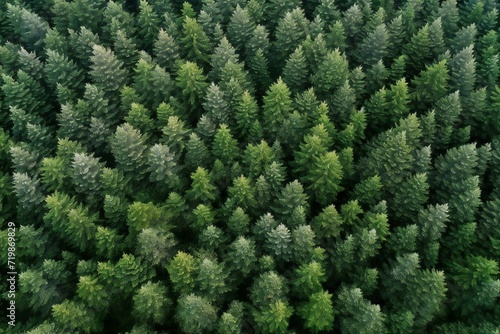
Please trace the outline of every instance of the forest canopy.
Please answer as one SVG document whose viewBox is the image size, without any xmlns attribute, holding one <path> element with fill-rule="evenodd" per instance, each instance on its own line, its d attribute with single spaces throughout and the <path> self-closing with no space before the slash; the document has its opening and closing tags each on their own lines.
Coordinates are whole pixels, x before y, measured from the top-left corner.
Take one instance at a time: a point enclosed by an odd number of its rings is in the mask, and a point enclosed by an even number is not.
<svg viewBox="0 0 500 334">
<path fill-rule="evenodd" d="M 7 273 L 10 222 L 15 223 L 16 326 L 2 322 L 0 333 L 56 334 L 95 333 L 157 334 L 166 333 L 208 333 L 485 334 L 500 333 L 500 53 L 498 5 L 496 0 L 207 0 L 183 2 L 179 0 L 0 0 L 0 220 L 1 268 Z M 2 310 L 8 309 L 9 282 L 2 280 Z"/>
</svg>

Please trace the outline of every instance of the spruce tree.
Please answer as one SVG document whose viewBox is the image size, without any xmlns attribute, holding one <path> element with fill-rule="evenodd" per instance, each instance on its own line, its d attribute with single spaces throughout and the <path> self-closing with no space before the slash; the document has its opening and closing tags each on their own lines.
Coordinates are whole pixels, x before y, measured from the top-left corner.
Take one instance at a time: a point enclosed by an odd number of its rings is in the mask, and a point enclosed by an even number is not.
<svg viewBox="0 0 500 334">
<path fill-rule="evenodd" d="M 208 56 L 212 47 L 210 40 L 199 24 L 196 19 L 185 16 L 182 26 L 183 37 L 181 39 L 181 43 L 185 56 L 188 60 L 202 64 L 208 62 Z"/>
<path fill-rule="evenodd" d="M 263 122 L 264 128 L 270 138 L 274 139 L 281 125 L 292 109 L 291 93 L 287 85 L 279 78 L 276 83 L 270 86 L 263 99 Z"/>
</svg>

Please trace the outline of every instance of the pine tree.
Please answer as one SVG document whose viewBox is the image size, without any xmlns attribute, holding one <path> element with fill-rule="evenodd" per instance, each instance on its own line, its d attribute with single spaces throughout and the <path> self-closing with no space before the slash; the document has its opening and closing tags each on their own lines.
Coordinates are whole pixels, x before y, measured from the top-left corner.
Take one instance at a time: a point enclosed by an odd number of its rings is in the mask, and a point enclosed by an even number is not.
<svg viewBox="0 0 500 334">
<path fill-rule="evenodd" d="M 255 203 L 255 191 L 252 184 L 250 179 L 242 175 L 233 179 L 232 186 L 228 187 L 228 199 L 224 205 L 227 212 L 231 212 L 238 207 L 240 207 L 245 210 L 253 207 Z"/>
<path fill-rule="evenodd" d="M 140 287 L 133 298 L 133 311 L 135 318 L 141 322 L 147 323 L 162 324 L 166 321 L 166 315 L 167 315 L 172 302 L 167 298 L 167 289 L 159 283 L 152 283 L 150 281 Z"/>
<path fill-rule="evenodd" d="M 201 100 L 208 85 L 206 82 L 206 76 L 203 75 L 203 71 L 199 68 L 197 64 L 189 61 L 187 61 L 181 65 L 177 73 L 177 85 L 182 91 L 182 93 L 185 99 L 190 105 L 190 111 L 194 110 L 201 104 Z"/>
<path fill-rule="evenodd" d="M 258 118 L 259 107 L 254 97 L 247 91 L 245 91 L 242 96 L 240 104 L 236 108 L 234 117 L 236 121 L 236 129 L 240 130 L 240 137 L 247 139 L 249 135 L 253 125 Z"/>
<path fill-rule="evenodd" d="M 216 199 L 217 193 L 217 189 L 212 183 L 210 179 L 210 175 L 204 167 L 198 167 L 195 172 L 191 174 L 191 179 L 193 180 L 190 191 L 189 189 L 186 195 L 194 201 L 199 201 L 203 203 L 209 203 Z"/>
<path fill-rule="evenodd" d="M 421 328 L 430 322 L 442 306 L 445 295 L 446 289 L 443 272 L 439 271 L 419 270 L 419 256 L 415 253 L 411 253 L 397 258 L 389 270 L 387 280 L 384 281 L 385 293 L 390 293 L 389 298 L 393 307 L 396 309 L 408 310 L 414 315 L 414 328 Z M 401 298 L 402 294 L 407 294 L 408 298 Z M 428 291 L 424 296 L 420 291 Z"/>
<path fill-rule="evenodd" d="M 123 237 L 117 233 L 115 229 L 98 226 L 95 237 L 96 239 L 96 252 L 99 257 L 106 259 L 115 259 L 119 257 L 120 251 L 122 251 L 123 247 L 117 246 L 123 243 Z"/>
<path fill-rule="evenodd" d="M 101 45 L 100 37 L 84 26 L 80 27 L 73 30 L 69 29 L 69 42 L 73 47 L 73 51 L 72 53 L 78 61 L 79 65 L 87 72 L 90 70 L 93 63 L 91 59 L 93 55 L 93 48 L 97 45 Z"/>
<path fill-rule="evenodd" d="M 160 22 L 160 19 L 152 6 L 145 0 L 141 0 L 139 3 L 139 14 L 137 20 L 138 30 L 140 38 L 141 46 L 146 51 L 150 52 L 155 39 L 158 35 Z"/>
<path fill-rule="evenodd" d="M 139 95 L 140 99 L 145 105 L 155 110 L 160 104 L 160 103 L 168 101 L 172 91 L 173 85 L 171 81 L 170 75 L 165 69 L 146 60 L 140 59 L 137 63 L 135 69 L 134 82 L 133 87 Z"/>
<path fill-rule="evenodd" d="M 131 36 L 128 36 L 126 32 L 120 29 L 112 32 L 112 37 L 113 41 L 114 49 L 117 59 L 123 62 L 126 69 L 130 69 L 136 62 L 140 53 L 137 50 L 136 44 Z"/>
<path fill-rule="evenodd" d="M 13 175 L 13 179 L 14 191 L 16 195 L 19 206 L 18 212 L 21 217 L 26 215 L 36 217 L 37 214 L 41 213 L 41 205 L 43 201 L 43 196 L 42 191 L 39 180 L 36 178 L 30 177 L 27 173 L 23 173 L 15 172 Z"/>
<path fill-rule="evenodd" d="M 164 30 L 160 29 L 157 40 L 155 41 L 153 53 L 156 57 L 155 59 L 160 66 L 172 72 L 176 70 L 176 62 L 180 59 L 179 51 L 180 53 L 178 44 L 170 34 Z"/>
<path fill-rule="evenodd" d="M 386 81 L 389 76 L 389 72 L 381 59 L 375 64 L 368 69 L 366 73 L 366 80 L 367 82 L 366 87 L 367 93 L 372 94 L 379 89 L 384 87 Z"/>
<path fill-rule="evenodd" d="M 44 43 L 43 45 L 44 38 L 49 28 L 49 24 L 36 14 L 20 6 L 9 4 L 7 6 L 7 13 L 14 33 L 27 50 L 32 51 L 40 51 L 43 49 Z"/>
<path fill-rule="evenodd" d="M 25 50 L 22 46 L 21 49 L 17 52 L 19 65 L 19 68 L 29 75 L 34 79 L 38 81 L 42 79 L 43 71 L 43 65 L 39 58 L 38 58 L 34 52 L 29 52 Z"/>
<path fill-rule="evenodd" d="M 286 331 L 289 325 L 289 319 L 293 313 L 293 308 L 285 301 L 281 301 L 272 302 L 266 307 L 261 310 L 254 313 L 254 317 L 256 324 L 257 328 L 262 332 L 273 333 L 282 333 Z"/>
<path fill-rule="evenodd" d="M 396 192 L 394 198 L 394 214 L 402 221 L 415 221 L 417 214 L 428 199 L 429 186 L 427 182 L 427 174 L 415 174 L 401 184 L 401 187 Z"/>
<path fill-rule="evenodd" d="M 99 45 L 93 45 L 93 54 L 91 58 L 92 64 L 92 69 L 90 74 L 94 83 L 100 87 L 105 92 L 107 97 L 111 98 L 115 94 L 117 94 L 124 85 L 126 85 L 128 80 L 126 72 L 123 68 L 123 63 L 117 59 L 114 53 L 110 50 Z M 113 81 L 109 79 L 113 77 Z"/>
<path fill-rule="evenodd" d="M 224 98 L 224 92 L 220 90 L 219 86 L 213 83 L 207 88 L 205 99 L 203 106 L 208 116 L 214 121 L 216 125 L 220 125 L 224 123 L 229 124 L 230 120 L 230 116 L 228 104 Z"/>
<path fill-rule="evenodd" d="M 167 269 L 170 277 L 170 281 L 175 292 L 181 295 L 187 294 L 193 291 L 195 284 L 195 275 L 197 271 L 197 265 L 193 256 L 189 254 L 179 251 L 170 261 L 167 266 Z"/>
<path fill-rule="evenodd" d="M 420 29 L 413 36 L 405 48 L 404 52 L 407 56 L 408 71 L 410 75 L 414 75 L 421 71 L 432 59 L 432 55 L 430 47 L 431 43 L 429 32 L 429 25 L 427 24 Z"/>
<path fill-rule="evenodd" d="M 128 36 L 133 36 L 136 30 L 136 25 L 134 21 L 133 16 L 127 11 L 123 7 L 123 3 L 118 3 L 113 1 L 109 1 L 106 6 L 103 12 L 103 20 L 106 25 L 103 29 L 105 33 L 110 40 L 112 33 L 112 29 L 121 30 Z"/>
<path fill-rule="evenodd" d="M 454 55 L 451 64 L 452 75 L 451 78 L 451 83 L 453 88 L 460 91 L 461 96 L 466 97 L 470 96 L 470 95 L 474 89 L 476 77 L 476 64 L 474 56 L 473 46 L 471 45 Z"/>
<path fill-rule="evenodd" d="M 124 120 L 129 124 L 140 131 L 142 133 L 148 134 L 152 132 L 154 126 L 154 122 L 151 118 L 151 112 L 147 109 L 141 104 L 136 103 L 132 103 L 131 108 Z"/>
<path fill-rule="evenodd" d="M 420 104 L 424 104 L 426 106 L 442 98 L 447 93 L 449 76 L 445 60 L 443 60 L 430 66 L 426 66 L 426 70 L 420 72 L 420 75 L 415 77 L 412 82 L 415 88 L 413 94 L 413 98 L 417 100 Z"/>
<path fill-rule="evenodd" d="M 271 302 L 277 301 L 281 301 L 285 300 L 288 289 L 283 276 L 280 275 L 273 271 L 269 271 L 261 274 L 258 277 L 254 278 L 252 285 L 250 289 L 250 293 L 249 298 L 255 308 L 263 308 L 267 306 Z"/>
<path fill-rule="evenodd" d="M 217 329 L 217 333 L 219 334 L 242 333 L 243 317 L 244 307 L 242 303 L 238 301 L 233 301 L 230 305 L 228 310 L 222 314 L 218 322 Z"/>
<path fill-rule="evenodd" d="M 364 17 L 363 19 L 363 14 L 358 4 L 352 4 L 345 12 L 342 20 L 342 24 L 345 30 L 345 34 L 348 39 L 349 37 L 349 47 L 352 48 L 359 43 L 361 39 L 362 28 Z"/>
<path fill-rule="evenodd" d="M 308 263 L 302 263 L 299 267 L 295 269 L 293 276 L 292 285 L 294 293 L 296 293 L 299 298 L 305 299 L 314 294 L 322 291 L 322 285 L 326 280 L 325 271 L 321 264 L 315 261 Z"/>
<path fill-rule="evenodd" d="M 458 29 L 459 13 L 456 0 L 445 0 L 441 5 L 438 11 L 438 15 L 442 18 L 443 27 L 445 38 L 450 39 L 455 34 Z"/>
<path fill-rule="evenodd" d="M 82 72 L 73 61 L 55 51 L 49 49 L 46 51 L 47 55 L 47 60 L 44 69 L 46 79 L 54 88 L 59 84 L 70 90 L 71 94 L 69 99 L 65 101 L 58 101 L 62 104 L 68 102 L 73 102 L 81 91 L 84 77 Z"/>
<path fill-rule="evenodd" d="M 257 24 L 254 29 L 251 36 L 245 45 L 246 62 L 250 60 L 252 56 L 256 55 L 259 49 L 261 50 L 263 56 L 267 59 L 269 55 L 270 44 L 269 37 L 269 33 L 266 27 L 262 25 Z"/>
<path fill-rule="evenodd" d="M 456 225 L 469 223 L 475 221 L 474 217 L 480 204 L 478 182 L 478 177 L 473 175 L 478 162 L 476 144 L 469 144 L 450 149 L 443 155 L 436 158 L 435 166 L 437 171 L 436 181 L 434 182 L 437 192 L 437 198 L 443 203 L 448 203 L 450 218 Z M 458 164 L 459 160 L 463 162 Z M 467 157 L 466 161 L 463 157 Z"/>
<path fill-rule="evenodd" d="M 285 82 L 292 92 L 297 93 L 302 92 L 307 84 L 308 74 L 308 66 L 302 50 L 302 46 L 298 46 L 295 50 L 290 56 L 287 61 L 283 70 L 283 81 Z"/>
<path fill-rule="evenodd" d="M 87 333 L 102 330 L 102 324 L 97 320 L 98 318 L 95 312 L 84 305 L 80 302 L 65 299 L 62 303 L 52 305 L 52 316 L 59 328 L 61 328 L 65 331 L 69 331 L 82 330 Z"/>
<path fill-rule="evenodd" d="M 427 208 L 420 210 L 418 217 L 419 235 L 419 243 L 420 253 L 422 257 L 423 265 L 428 268 L 434 267 L 438 259 L 439 243 L 442 234 L 446 228 L 446 224 L 448 221 L 448 205 L 436 205 L 434 206 L 428 206 Z"/>
<path fill-rule="evenodd" d="M 170 149 L 167 145 L 160 144 L 156 144 L 150 148 L 147 157 L 148 170 L 150 173 L 150 181 L 164 185 L 175 189 L 181 182 L 178 175 L 177 175 L 179 168 L 176 155 Z"/>
<path fill-rule="evenodd" d="M 357 48 L 357 57 L 359 62 L 367 67 L 372 65 L 376 63 L 380 60 L 384 58 L 386 54 L 389 41 L 389 35 L 385 26 L 383 23 L 375 28 L 375 30 L 366 36 L 361 43 Z"/>
<path fill-rule="evenodd" d="M 201 260 L 198 269 L 197 283 L 199 292 L 200 295 L 209 301 L 215 303 L 222 300 L 222 297 L 229 289 L 226 282 L 228 275 L 222 263 L 220 264 L 207 258 Z"/>
<path fill-rule="evenodd" d="M 216 218 L 212 208 L 203 204 L 199 204 L 192 212 L 192 216 L 191 227 L 193 231 L 199 234 L 208 227 L 214 224 Z"/>
<path fill-rule="evenodd" d="M 235 159 L 239 156 L 239 151 L 236 139 L 234 139 L 228 128 L 225 124 L 221 124 L 215 135 L 212 148 L 212 152 L 215 159 L 219 159 L 225 166 L 230 166 Z"/>
<path fill-rule="evenodd" d="M 209 150 L 207 146 L 203 140 L 195 133 L 191 133 L 189 136 L 189 140 L 186 144 L 186 150 L 185 157 L 184 161 L 186 170 L 193 171 L 197 168 L 200 167 L 208 168 L 212 158 Z"/>
<path fill-rule="evenodd" d="M 255 28 L 255 23 L 249 14 L 248 10 L 237 5 L 230 19 L 230 21 L 227 27 L 227 34 L 228 38 L 235 47 L 239 50 L 244 50 L 244 47 L 247 41 L 250 39 Z"/>
<path fill-rule="evenodd" d="M 343 173 L 343 169 L 336 151 L 331 151 L 320 156 L 316 159 L 315 164 L 310 173 L 306 177 L 310 185 L 306 188 L 312 191 L 317 201 L 323 206 L 325 206 L 335 201 L 337 193 L 344 189 L 340 186 L 340 182 L 342 179 Z"/>
<path fill-rule="evenodd" d="M 103 167 L 101 162 L 96 158 L 91 155 L 83 154 L 76 153 L 73 159 L 72 163 L 73 175 L 73 182 L 78 192 L 86 194 L 90 196 L 97 196 L 100 192 L 101 188 L 100 179 Z"/>
<path fill-rule="evenodd" d="M 319 15 L 323 21 L 328 22 L 334 22 L 341 18 L 339 17 L 341 16 L 337 6 L 333 0 L 320 0 L 318 4 L 314 10 L 314 15 Z"/>
<path fill-rule="evenodd" d="M 183 48 L 184 53 L 187 59 L 194 62 L 207 63 L 209 60 L 210 51 L 212 47 L 210 40 L 197 21 L 193 18 L 185 17 L 182 26 L 183 37 L 181 39 L 181 44 Z"/>
<path fill-rule="evenodd" d="M 349 288 L 345 287 L 340 291 L 337 303 L 339 311 L 340 326 L 342 333 L 384 333 L 386 330 L 384 324 L 384 315 L 381 311 L 379 305 L 373 304 L 364 298 L 361 289 L 357 288 Z"/>
<path fill-rule="evenodd" d="M 38 82 L 22 70 L 17 71 L 17 78 L 15 79 L 11 76 L 1 73 L 1 82 L 3 83 L 1 87 L 4 96 L 4 100 L 2 104 L 9 108 L 12 107 L 16 107 L 23 110 L 27 113 L 37 114 L 48 118 L 51 117 L 47 112 L 47 106 L 45 102 L 45 92 Z"/>
<path fill-rule="evenodd" d="M 460 96 L 458 90 L 456 92 L 448 95 L 438 100 L 435 105 L 435 113 L 436 129 L 435 146 L 438 148 L 443 148 L 450 143 L 455 126 L 459 118 L 462 108 L 460 101 Z"/>
<path fill-rule="evenodd" d="M 167 123 L 161 130 L 163 134 L 161 140 L 165 144 L 169 146 L 172 150 L 181 155 L 185 147 L 185 139 L 189 135 L 190 131 L 185 127 L 187 127 L 185 122 L 181 120 L 176 116 L 169 116 Z"/>
<path fill-rule="evenodd" d="M 214 329 L 217 319 L 216 309 L 207 299 L 194 294 L 191 294 L 180 297 L 176 311 L 176 317 L 182 330 L 186 333 L 200 333 L 204 331 L 209 331 Z"/>
<path fill-rule="evenodd" d="M 143 173 L 143 168 L 146 162 L 146 155 L 145 157 L 146 146 L 143 138 L 140 132 L 127 123 L 118 127 L 111 141 L 111 149 L 120 169 L 121 169 L 125 172 L 133 172 L 141 174 Z"/>
<path fill-rule="evenodd" d="M 339 49 L 337 49 L 328 53 L 324 61 L 319 65 L 318 70 L 312 77 L 311 81 L 316 91 L 322 96 L 330 94 L 339 88 L 348 78 L 349 73 L 348 70 L 348 62 L 345 56 L 340 53 Z"/>
<path fill-rule="evenodd" d="M 309 29 L 309 23 L 304 14 L 304 11 L 300 8 L 296 8 L 286 12 L 285 16 L 276 16 L 272 19 L 274 20 L 278 17 L 278 23 L 275 34 L 276 35 L 275 50 L 276 54 L 275 59 L 279 62 L 284 61 L 299 45 L 306 36 Z"/>
<path fill-rule="evenodd" d="M 251 239 L 240 235 L 234 242 L 230 244 L 228 253 L 229 269 L 233 272 L 235 272 L 242 277 L 247 277 L 255 268 L 257 259 L 256 254 L 256 247 L 255 242 Z"/>
<path fill-rule="evenodd" d="M 332 300 L 332 295 L 326 291 L 321 291 L 310 295 L 308 302 L 301 304 L 298 309 L 298 313 L 305 322 L 305 328 L 313 333 L 318 333 L 324 331 L 331 331 L 333 328 L 334 316 L 334 312 Z"/>
<path fill-rule="evenodd" d="M 291 111 L 292 107 L 291 93 L 287 85 L 279 78 L 276 83 L 270 86 L 263 99 L 263 118 L 264 128 L 271 138 L 275 138 L 276 135 L 284 120 Z"/>
<path fill-rule="evenodd" d="M 339 236 L 343 228 L 342 227 L 343 222 L 342 218 L 338 212 L 333 204 L 323 208 L 321 212 L 311 221 L 311 226 L 316 235 L 320 238 L 334 238 Z"/>
<path fill-rule="evenodd" d="M 106 312 L 109 307 L 109 295 L 102 284 L 100 284 L 96 278 L 91 276 L 80 276 L 79 281 L 77 285 L 77 292 L 78 296 L 89 308 L 94 310 L 98 312 Z"/>
<path fill-rule="evenodd" d="M 164 231 L 165 228 L 161 227 L 160 229 L 154 228 L 147 228 L 142 230 L 137 237 L 137 246 L 136 248 L 137 254 L 143 257 L 147 263 L 151 263 L 153 265 L 157 265 L 169 258 L 173 256 L 173 251 L 174 247 L 177 243 L 172 233 Z"/>
<path fill-rule="evenodd" d="M 226 63 L 238 63 L 238 55 L 232 44 L 228 40 L 226 37 L 223 37 L 211 56 L 210 63 L 212 67 L 209 77 L 214 80 L 219 79 L 222 73 L 222 69 L 223 69 Z"/>
<path fill-rule="evenodd" d="M 411 149 L 407 143 L 405 131 L 388 137 L 378 144 L 377 147 L 370 151 L 366 158 L 359 162 L 358 166 L 363 169 L 361 171 L 362 175 L 369 176 L 380 175 L 384 189 L 390 193 L 394 193 L 397 188 L 404 177 L 408 175 L 413 158 L 410 153 Z"/>
</svg>

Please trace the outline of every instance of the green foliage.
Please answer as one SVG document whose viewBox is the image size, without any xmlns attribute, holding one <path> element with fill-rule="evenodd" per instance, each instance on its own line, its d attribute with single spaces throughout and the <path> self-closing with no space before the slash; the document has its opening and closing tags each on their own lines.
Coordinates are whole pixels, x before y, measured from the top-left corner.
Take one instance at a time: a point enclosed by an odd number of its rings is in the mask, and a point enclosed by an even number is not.
<svg viewBox="0 0 500 334">
<path fill-rule="evenodd" d="M 191 61 L 204 62 L 208 62 L 208 56 L 212 47 L 209 38 L 195 19 L 186 16 L 182 25 L 183 36 L 180 41 L 183 48 L 186 58 Z"/>
<path fill-rule="evenodd" d="M 266 333 L 281 333 L 287 330 L 288 326 L 288 322 L 293 312 L 293 308 L 292 308 L 285 302 L 281 301 L 277 301 L 270 304 L 268 307 L 264 308 L 259 312 L 255 312 L 254 315 L 255 321 L 259 332 Z"/>
<path fill-rule="evenodd" d="M 339 49 L 329 52 L 324 60 L 319 64 L 317 72 L 313 74 L 311 80 L 314 87 L 321 96 L 334 92 L 343 83 L 348 79 L 348 62 L 345 56 L 340 53 Z"/>
<path fill-rule="evenodd" d="M 327 205 L 335 200 L 337 193 L 344 189 L 339 185 L 343 175 L 343 169 L 338 156 L 335 151 L 332 151 L 324 154 L 317 158 L 315 165 L 307 177 L 307 179 L 310 184 L 308 187 L 313 193 L 318 202 L 322 205 Z"/>
<path fill-rule="evenodd" d="M 181 65 L 178 71 L 177 76 L 177 85 L 182 91 L 183 96 L 187 102 L 188 102 L 193 106 L 189 109 L 193 109 L 196 105 L 200 103 L 201 99 L 205 90 L 208 85 L 206 82 L 206 78 L 203 74 L 203 71 L 199 68 L 197 64 L 189 61 L 187 61 Z"/>
<path fill-rule="evenodd" d="M 308 302 L 303 304 L 299 307 L 298 312 L 305 321 L 305 328 L 313 333 L 317 333 L 323 331 L 333 329 L 334 313 L 332 302 L 332 295 L 325 291 L 321 291 L 310 295 Z"/>
<path fill-rule="evenodd" d="M 343 288 L 340 292 L 338 299 L 338 307 L 340 314 L 344 316 L 340 323 L 340 327 L 343 333 L 385 333 L 384 316 L 380 309 L 380 305 L 373 304 L 369 301 L 363 298 L 362 291 L 358 288 Z"/>
<path fill-rule="evenodd" d="M 183 294 L 187 294 L 193 291 L 195 284 L 195 275 L 198 270 L 198 266 L 193 256 L 189 254 L 180 251 L 168 262 L 167 269 L 169 274 L 173 289 L 176 293 Z"/>
<path fill-rule="evenodd" d="M 61 303 L 53 305 L 52 308 L 53 310 L 52 315 L 58 326 L 66 331 L 72 331 L 79 330 L 85 333 L 90 333 L 101 330 L 101 324 L 97 321 L 95 312 L 89 309 L 80 303 L 74 301 L 66 300 Z"/>
<path fill-rule="evenodd" d="M 242 276 L 247 276 L 255 267 L 257 259 L 255 253 L 256 253 L 255 244 L 253 240 L 240 236 L 229 246 L 228 258 L 229 262 L 230 268 L 233 272 L 236 272 Z"/>
<path fill-rule="evenodd" d="M 30 1 L 8 0 L 0 4 L 0 243 L 11 250 L 14 236 L 19 289 L 16 293 L 17 326 L 7 332 L 41 334 L 118 332 L 123 333 L 354 333 L 497 333 L 499 324 L 500 192 L 500 109 L 498 7 L 494 0 L 417 0 L 307 1 L 209 0 L 184 2 L 177 0 L 52 0 Z"/>
<path fill-rule="evenodd" d="M 123 64 L 115 55 L 111 50 L 99 45 L 93 45 L 93 55 L 89 58 L 92 62 L 90 74 L 94 83 L 100 87 L 108 96 L 118 93 L 123 86 L 127 83 L 127 74 L 125 69 L 123 69 Z M 114 80 L 109 80 L 109 78 L 114 78 Z"/>
<path fill-rule="evenodd" d="M 204 331 L 209 331 L 214 329 L 217 319 L 216 308 L 206 299 L 194 294 L 190 294 L 180 298 L 178 307 L 177 308 L 176 317 L 182 329 L 185 333 L 200 333 Z"/>
<path fill-rule="evenodd" d="M 140 132 L 129 124 L 125 123 L 117 128 L 114 136 L 111 141 L 111 150 L 119 168 L 125 172 L 137 172 L 141 175 L 143 172 L 143 168 L 146 163 L 146 153 L 145 155 L 146 148 L 145 141 Z"/>
<path fill-rule="evenodd" d="M 171 302 L 167 296 L 167 290 L 159 283 L 153 283 L 150 281 L 141 286 L 141 287 L 133 297 L 134 307 L 134 314 L 139 322 L 161 324 L 165 322 L 169 310 L 171 306 Z"/>
</svg>

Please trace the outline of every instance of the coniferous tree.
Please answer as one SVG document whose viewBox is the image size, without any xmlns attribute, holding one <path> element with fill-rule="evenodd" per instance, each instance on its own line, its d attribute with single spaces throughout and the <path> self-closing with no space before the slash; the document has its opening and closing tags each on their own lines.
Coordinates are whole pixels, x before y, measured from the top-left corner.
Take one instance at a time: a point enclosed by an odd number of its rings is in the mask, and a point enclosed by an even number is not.
<svg viewBox="0 0 500 334">
<path fill-rule="evenodd" d="M 201 103 L 201 99 L 203 95 L 208 84 L 206 82 L 206 78 L 203 74 L 203 71 L 199 68 L 197 64 L 189 61 L 187 61 L 180 66 L 177 75 L 177 85 L 182 91 L 184 98 L 190 105 L 190 110 L 195 110 L 197 106 Z"/>
<path fill-rule="evenodd" d="M 126 72 L 123 68 L 123 63 L 117 59 L 114 53 L 110 50 L 98 45 L 93 45 L 93 54 L 91 58 L 92 64 L 92 71 L 90 72 L 93 82 L 101 88 L 106 93 L 107 97 L 111 97 L 119 91 L 127 82 L 127 76 Z M 113 77 L 113 81 L 109 79 Z"/>
<path fill-rule="evenodd" d="M 151 51 L 152 45 L 158 34 L 160 22 L 160 19 L 154 9 L 147 1 L 141 0 L 139 4 L 139 14 L 137 19 L 138 31 L 140 36 L 140 40 L 142 48 L 147 51 Z"/>
<path fill-rule="evenodd" d="M 346 288 L 341 289 L 337 302 L 340 315 L 339 314 L 341 329 L 343 333 L 381 333 L 385 332 L 384 320 L 384 316 L 380 309 L 380 306 L 372 303 L 364 298 L 362 292 L 359 288 Z"/>
<path fill-rule="evenodd" d="M 451 81 L 453 88 L 460 91 L 461 96 L 467 97 L 471 94 L 473 90 L 475 85 L 476 75 L 476 64 L 473 52 L 473 46 L 471 45 L 466 47 L 453 56 L 452 60 L 451 65 L 452 72 Z"/>
<path fill-rule="evenodd" d="M 415 89 L 413 93 L 413 97 L 422 104 L 427 105 L 438 100 L 444 96 L 448 90 L 448 83 L 449 77 L 445 59 L 428 67 L 417 76 L 413 80 L 412 84 L 414 85 Z"/>
<path fill-rule="evenodd" d="M 348 63 L 344 54 L 343 56 L 337 48 L 336 50 L 329 52 L 324 61 L 319 65 L 318 70 L 311 78 L 312 83 L 316 91 L 323 96 L 326 94 L 334 92 L 337 89 L 348 79 Z"/>
<path fill-rule="evenodd" d="M 194 294 L 190 294 L 180 298 L 177 308 L 176 317 L 183 331 L 187 333 L 197 333 L 208 330 L 211 330 L 215 328 L 217 318 L 216 309 L 207 299 Z"/>
<path fill-rule="evenodd" d="M 143 173 L 143 168 L 146 162 L 146 154 L 145 156 L 146 147 L 144 140 L 140 132 L 127 123 L 118 127 L 117 128 L 115 134 L 111 142 L 111 149 L 120 169 L 121 169 L 125 172 L 137 172 L 141 174 Z"/>
<path fill-rule="evenodd" d="M 332 295 L 326 291 L 322 291 L 311 294 L 308 302 L 304 303 L 299 307 L 298 312 L 305 321 L 305 328 L 315 333 L 327 330 L 333 330 L 334 312 L 332 300 Z"/>
<path fill-rule="evenodd" d="M 252 271 L 255 267 L 257 259 L 256 254 L 256 247 L 255 242 L 251 239 L 240 236 L 234 242 L 230 244 L 229 249 L 228 255 L 229 267 L 233 273 L 235 272 L 242 277 L 247 277 Z"/>
<path fill-rule="evenodd" d="M 263 124 L 269 135 L 273 139 L 276 135 L 281 125 L 292 109 L 291 93 L 287 85 L 279 78 L 277 82 L 270 86 L 263 99 Z"/>
<path fill-rule="evenodd" d="M 387 47 L 389 39 L 389 35 L 385 26 L 383 23 L 375 28 L 375 30 L 366 36 L 358 47 L 357 46 L 358 55 L 357 57 L 360 63 L 367 66 L 370 66 L 376 63 L 380 60 L 384 58 L 387 51 Z"/>
<path fill-rule="evenodd" d="M 176 69 L 176 63 L 180 57 L 179 52 L 179 48 L 178 44 L 170 34 L 164 30 L 160 28 L 157 39 L 154 44 L 154 55 L 156 56 L 155 60 L 157 61 L 159 65 L 168 70 L 172 71 Z"/>
<path fill-rule="evenodd" d="M 307 83 L 308 73 L 308 68 L 301 45 L 295 49 L 295 50 L 289 57 L 283 70 L 283 80 L 287 85 L 291 91 L 295 92 L 299 92 L 303 90 Z"/>
<path fill-rule="evenodd" d="M 182 25 L 183 31 L 183 36 L 181 39 L 181 44 L 184 50 L 187 59 L 191 61 L 203 63 L 208 62 L 208 56 L 210 53 L 211 45 L 210 40 L 199 24 L 196 19 L 192 18 L 186 16 Z"/>
</svg>

